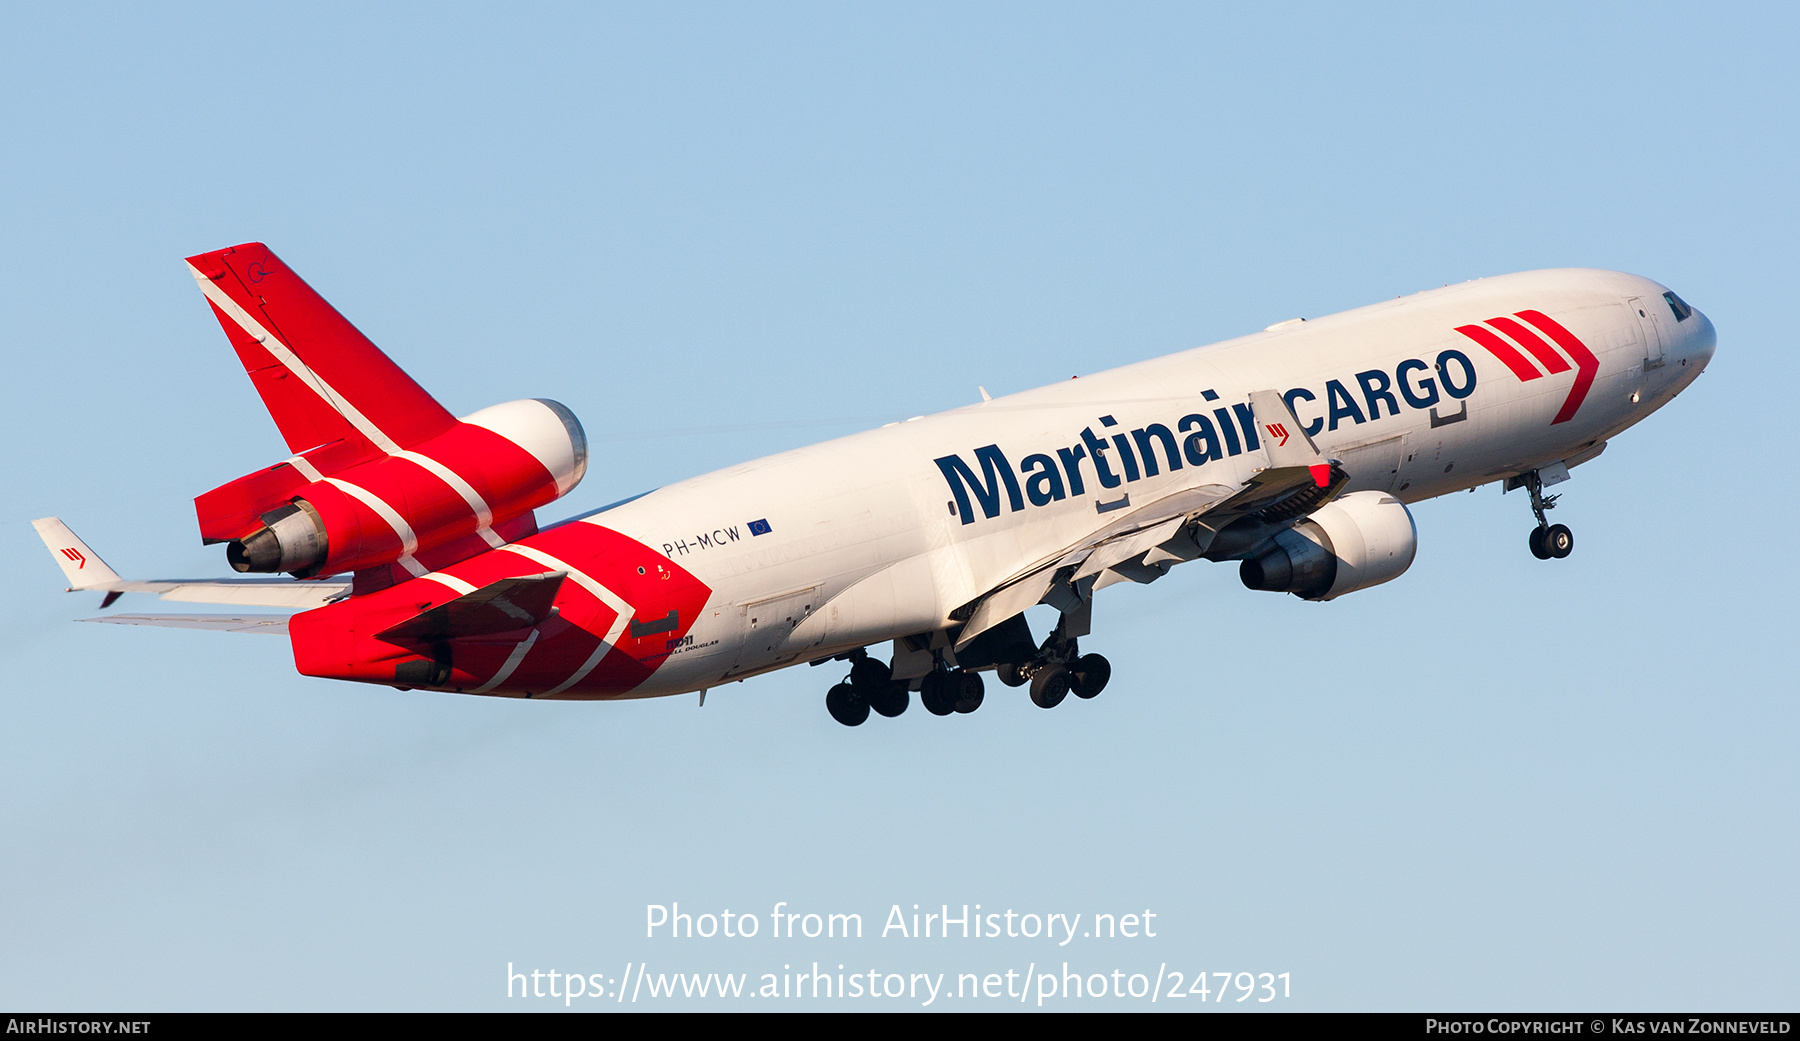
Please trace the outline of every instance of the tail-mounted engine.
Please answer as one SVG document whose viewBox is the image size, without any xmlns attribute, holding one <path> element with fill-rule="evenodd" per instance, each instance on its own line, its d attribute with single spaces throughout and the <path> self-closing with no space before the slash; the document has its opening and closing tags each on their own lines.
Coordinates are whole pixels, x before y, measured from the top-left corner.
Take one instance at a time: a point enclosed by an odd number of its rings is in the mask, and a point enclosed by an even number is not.
<svg viewBox="0 0 1800 1041">
<path fill-rule="evenodd" d="M 456 422 L 446 432 L 416 445 L 357 461 L 355 447 L 341 442 L 324 445 L 202 495 L 195 501 L 205 541 L 227 543 L 227 559 L 239 572 L 288 572 L 303 578 L 398 564 L 416 574 L 536 531 L 531 511 L 562 496 L 579 482 L 587 466 L 586 438 L 575 415 L 557 402 L 534 399 L 495 405 Z"/>
<path fill-rule="evenodd" d="M 1293 527 L 1277 533 L 1261 551 L 1241 562 L 1239 574 L 1246 588 L 1291 593 L 1309 600 L 1325 600 L 1395 579 L 1408 569 L 1417 551 L 1416 528 L 1405 505 L 1390 494 L 1376 490 L 1347 494 L 1324 506 Z"/>
</svg>

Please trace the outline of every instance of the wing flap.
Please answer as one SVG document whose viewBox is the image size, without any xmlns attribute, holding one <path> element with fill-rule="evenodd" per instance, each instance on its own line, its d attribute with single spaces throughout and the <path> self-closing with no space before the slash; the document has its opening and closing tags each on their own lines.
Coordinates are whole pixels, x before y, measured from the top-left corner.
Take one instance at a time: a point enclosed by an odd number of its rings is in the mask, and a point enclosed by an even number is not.
<svg viewBox="0 0 1800 1041">
<path fill-rule="evenodd" d="M 1142 531 L 1114 539 L 1096 548 L 1077 569 L 1071 581 L 1077 581 L 1143 554 L 1174 537 L 1186 523 L 1187 516 L 1181 515 Z"/>
<path fill-rule="evenodd" d="M 1188 521 L 1236 495 L 1239 490 L 1223 485 L 1209 484 L 1172 493 L 1151 502 L 1114 521 L 1070 547 L 1021 570 L 979 599 L 958 637 L 956 647 L 963 647 L 987 630 L 1043 600 L 1057 582 L 1057 575 L 1072 564 L 1080 568 L 1073 582 L 1148 552 L 1176 537 Z M 1186 554 L 1170 554 L 1170 559 L 1189 559 Z"/>
<path fill-rule="evenodd" d="M 1058 570 L 1055 566 L 1047 566 L 985 596 L 965 625 L 956 643 L 959 650 L 984 632 L 1037 604 L 1050 587 Z"/>
</svg>

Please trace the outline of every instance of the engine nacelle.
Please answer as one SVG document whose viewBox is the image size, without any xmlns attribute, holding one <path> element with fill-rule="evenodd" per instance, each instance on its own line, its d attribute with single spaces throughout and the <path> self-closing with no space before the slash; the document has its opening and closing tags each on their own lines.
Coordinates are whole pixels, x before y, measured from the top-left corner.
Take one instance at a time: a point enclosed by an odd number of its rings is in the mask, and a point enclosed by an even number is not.
<svg viewBox="0 0 1800 1041">
<path fill-rule="evenodd" d="M 1273 536 L 1271 546 L 1240 564 L 1240 576 L 1247 589 L 1289 592 L 1306 599 L 1323 601 L 1397 578 L 1411 566 L 1417 549 L 1416 527 L 1405 504 L 1386 492 L 1364 491 L 1345 495 L 1314 512 L 1306 520 Z"/>
<path fill-rule="evenodd" d="M 465 417 L 444 433 L 408 448 L 361 460 L 335 458 L 332 444 L 211 491 L 195 500 L 206 540 L 228 542 L 227 559 L 238 572 L 288 572 L 308 578 L 400 563 L 419 573 L 419 554 L 461 558 L 478 551 L 536 530 L 530 511 L 563 496 L 581 480 L 587 465 L 586 437 L 575 415 L 557 402 L 533 399 L 499 404 Z"/>
</svg>

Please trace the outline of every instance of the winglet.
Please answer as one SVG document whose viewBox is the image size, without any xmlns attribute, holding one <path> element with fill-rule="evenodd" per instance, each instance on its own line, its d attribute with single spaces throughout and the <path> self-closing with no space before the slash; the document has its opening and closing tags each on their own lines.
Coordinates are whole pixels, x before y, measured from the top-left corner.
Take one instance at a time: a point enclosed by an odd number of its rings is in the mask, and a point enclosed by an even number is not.
<svg viewBox="0 0 1800 1041">
<path fill-rule="evenodd" d="M 32 521 L 34 527 L 70 583 L 68 591 L 96 589 L 110 590 L 122 584 L 121 578 L 90 548 L 78 538 L 58 517 L 48 517 Z"/>
<path fill-rule="evenodd" d="M 1255 391 L 1249 396 L 1271 468 L 1302 467 L 1308 470 L 1318 487 L 1328 487 L 1331 481 L 1331 464 L 1321 454 L 1284 399 L 1274 390 Z"/>
</svg>

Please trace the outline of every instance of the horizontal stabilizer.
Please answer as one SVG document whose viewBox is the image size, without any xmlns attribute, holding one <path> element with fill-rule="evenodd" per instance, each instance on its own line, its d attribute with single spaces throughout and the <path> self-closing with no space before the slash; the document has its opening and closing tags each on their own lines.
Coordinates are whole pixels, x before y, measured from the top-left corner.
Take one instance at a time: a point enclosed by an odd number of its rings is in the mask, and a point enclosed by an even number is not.
<svg viewBox="0 0 1800 1041">
<path fill-rule="evenodd" d="M 554 571 L 546 574 L 503 579 L 440 605 L 376 634 L 377 639 L 396 644 L 433 643 L 457 637 L 492 635 L 526 629 L 545 621 L 555 613 L 553 602 L 567 571 Z"/>
<path fill-rule="evenodd" d="M 289 616 L 283 615 L 112 615 L 86 619 L 82 621 L 115 624 L 287 635 Z"/>
</svg>

